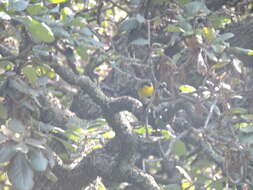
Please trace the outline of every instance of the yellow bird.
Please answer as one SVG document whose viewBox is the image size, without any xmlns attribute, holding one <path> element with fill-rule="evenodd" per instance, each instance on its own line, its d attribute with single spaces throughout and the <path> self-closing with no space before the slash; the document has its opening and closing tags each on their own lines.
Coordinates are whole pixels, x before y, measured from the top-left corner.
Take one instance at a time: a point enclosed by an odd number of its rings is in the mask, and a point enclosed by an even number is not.
<svg viewBox="0 0 253 190">
<path fill-rule="evenodd" d="M 154 94 L 155 90 L 155 89 L 152 83 L 150 82 L 145 82 L 141 84 L 139 89 L 138 90 L 138 95 L 140 99 L 147 98 L 149 98 Z"/>
</svg>

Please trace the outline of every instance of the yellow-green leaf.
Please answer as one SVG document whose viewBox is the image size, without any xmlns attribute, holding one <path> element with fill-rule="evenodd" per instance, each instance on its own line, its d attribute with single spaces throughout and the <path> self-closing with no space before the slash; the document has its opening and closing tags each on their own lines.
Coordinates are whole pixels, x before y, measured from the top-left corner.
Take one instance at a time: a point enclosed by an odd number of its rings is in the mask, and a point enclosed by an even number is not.
<svg viewBox="0 0 253 190">
<path fill-rule="evenodd" d="M 28 67 L 24 67 L 22 71 L 23 71 L 24 74 L 28 80 L 32 85 L 32 86 L 36 86 L 38 78 L 36 71 L 33 67 L 26 66 Z"/>
<path fill-rule="evenodd" d="M 32 38 L 35 42 L 43 42 L 50 43 L 54 41 L 55 40 L 54 35 L 52 31 L 49 26 L 44 23 L 42 23 L 34 19 L 30 16 L 25 16 L 27 17 L 22 17 L 21 19 L 26 25 L 28 30 L 31 34 Z"/>
<path fill-rule="evenodd" d="M 210 42 L 211 41 L 215 38 L 215 32 L 213 28 L 203 27 L 202 32 L 205 39 Z"/>
<path fill-rule="evenodd" d="M 7 119 L 8 115 L 7 109 L 5 107 L 1 102 L 0 104 L 0 118 L 3 119 Z"/>
<path fill-rule="evenodd" d="M 249 51 L 248 50 L 247 55 L 252 56 L 253 55 L 253 51 Z"/>
<path fill-rule="evenodd" d="M 173 145 L 172 152 L 178 156 L 181 156 L 186 154 L 186 147 L 183 141 L 179 140 L 177 140 Z"/>
<path fill-rule="evenodd" d="M 192 87 L 194 86 L 186 85 L 182 85 L 178 88 L 184 93 L 192 93 L 196 91 L 196 88 Z"/>
<path fill-rule="evenodd" d="M 28 9 L 26 9 L 29 14 L 32 15 L 37 15 L 44 11 L 46 9 L 43 4 L 42 2 L 39 3 L 31 4 L 26 8 Z"/>
<path fill-rule="evenodd" d="M 46 0 L 49 2 L 53 4 L 55 4 L 64 3 L 68 1 L 69 0 Z"/>
</svg>

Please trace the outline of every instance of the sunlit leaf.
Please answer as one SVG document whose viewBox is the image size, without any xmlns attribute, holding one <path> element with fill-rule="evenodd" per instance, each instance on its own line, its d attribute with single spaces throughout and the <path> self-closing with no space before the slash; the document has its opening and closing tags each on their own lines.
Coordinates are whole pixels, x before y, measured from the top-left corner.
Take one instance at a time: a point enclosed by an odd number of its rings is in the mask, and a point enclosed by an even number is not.
<svg viewBox="0 0 253 190">
<path fill-rule="evenodd" d="M 27 12 L 31 15 L 36 15 L 40 14 L 44 11 L 46 10 L 46 9 L 43 4 L 42 2 L 38 2 L 40 3 L 30 4 L 29 5 L 26 10 L 27 10 Z"/>
<path fill-rule="evenodd" d="M 181 27 L 173 25 L 168 25 L 165 30 L 168 32 L 185 32 Z"/>
<path fill-rule="evenodd" d="M 115 135 L 115 133 L 113 131 L 109 131 L 105 133 L 102 135 L 104 138 L 110 139 L 114 137 Z"/>
<path fill-rule="evenodd" d="M 207 27 L 203 27 L 202 31 L 203 35 L 208 42 L 210 42 L 215 39 L 215 30 L 212 28 Z"/>
<path fill-rule="evenodd" d="M 134 129 L 134 133 L 135 132 L 139 134 L 145 134 L 146 132 L 146 127 L 141 127 L 137 129 Z M 153 129 L 150 127 L 148 127 L 148 131 L 149 133 L 152 132 Z"/>
<path fill-rule="evenodd" d="M 54 41 L 55 40 L 54 35 L 52 31 L 49 26 L 44 23 L 42 23 L 36 20 L 29 16 L 22 16 L 24 17 L 19 17 L 18 20 L 23 21 L 25 25 L 26 25 L 28 30 L 31 34 L 32 38 L 35 42 L 43 42 L 50 43 Z"/>
<path fill-rule="evenodd" d="M 22 70 L 24 74 L 28 80 L 32 85 L 33 86 L 35 87 L 37 84 L 38 77 L 36 72 L 35 68 L 28 66 L 27 66 L 22 69 Z"/>
<path fill-rule="evenodd" d="M 211 70 L 214 70 L 219 69 L 224 67 L 228 64 L 230 63 L 228 62 L 219 62 L 221 63 L 217 63 L 211 66 Z"/>
<path fill-rule="evenodd" d="M 249 51 L 248 50 L 247 55 L 252 56 L 253 55 L 253 51 Z"/>
<path fill-rule="evenodd" d="M 239 108 L 232 108 L 230 112 L 230 113 L 235 114 L 247 114 L 248 112 L 248 110 L 247 109 L 238 107 Z"/>
<path fill-rule="evenodd" d="M 192 93 L 196 91 L 196 88 L 192 87 L 194 86 L 187 85 L 183 85 L 179 87 L 179 91 L 180 90 L 184 93 Z"/>
<path fill-rule="evenodd" d="M 65 3 L 66 2 L 70 0 L 46 0 L 49 2 L 53 4 Z"/>
</svg>

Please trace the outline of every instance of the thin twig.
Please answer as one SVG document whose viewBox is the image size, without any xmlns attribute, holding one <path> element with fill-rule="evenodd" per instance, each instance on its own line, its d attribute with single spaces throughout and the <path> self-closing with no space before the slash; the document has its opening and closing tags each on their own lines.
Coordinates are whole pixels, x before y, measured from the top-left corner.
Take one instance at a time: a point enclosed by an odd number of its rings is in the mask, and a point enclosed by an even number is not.
<svg viewBox="0 0 253 190">
<path fill-rule="evenodd" d="M 19 54 L 18 55 L 14 55 L 1 58 L 0 57 L 0 61 L 11 61 L 24 57 L 32 48 L 33 44 L 30 44 L 26 49 Z"/>
<path fill-rule="evenodd" d="M 211 118 L 213 114 L 214 107 L 216 106 L 218 99 L 218 97 L 216 97 L 213 103 L 210 108 L 210 110 L 205 122 L 204 129 L 206 129 Z"/>
<path fill-rule="evenodd" d="M 129 11 L 116 3 L 112 0 L 108 0 L 108 2 L 112 3 L 113 6 L 117 7 L 122 10 L 129 14 Z"/>
</svg>

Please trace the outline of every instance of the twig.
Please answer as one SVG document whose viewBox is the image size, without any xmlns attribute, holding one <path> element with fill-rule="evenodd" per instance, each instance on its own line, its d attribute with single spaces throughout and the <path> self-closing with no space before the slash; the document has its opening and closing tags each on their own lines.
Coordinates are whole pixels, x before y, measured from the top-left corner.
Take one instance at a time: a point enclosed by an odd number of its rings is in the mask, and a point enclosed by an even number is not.
<svg viewBox="0 0 253 190">
<path fill-rule="evenodd" d="M 213 114 L 214 107 L 216 106 L 218 99 L 218 97 L 216 97 L 213 103 L 210 108 L 210 110 L 205 122 L 204 129 L 206 129 L 211 118 Z"/>
<path fill-rule="evenodd" d="M 0 57 L 0 61 L 11 61 L 24 57 L 32 48 L 33 44 L 30 44 L 26 49 L 19 54 L 18 55 L 14 55 L 1 58 Z"/>
<path fill-rule="evenodd" d="M 117 7 L 122 10 L 129 14 L 129 11 L 116 3 L 112 0 L 108 0 L 108 2 L 112 3 L 113 6 Z"/>
</svg>

